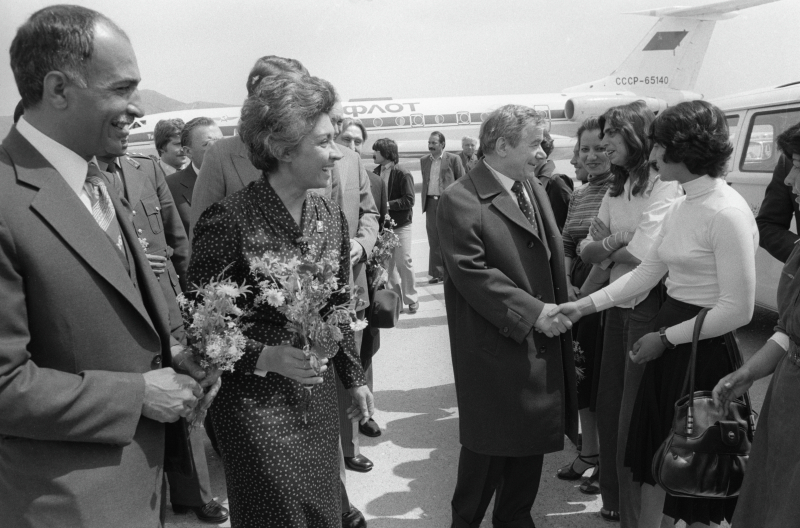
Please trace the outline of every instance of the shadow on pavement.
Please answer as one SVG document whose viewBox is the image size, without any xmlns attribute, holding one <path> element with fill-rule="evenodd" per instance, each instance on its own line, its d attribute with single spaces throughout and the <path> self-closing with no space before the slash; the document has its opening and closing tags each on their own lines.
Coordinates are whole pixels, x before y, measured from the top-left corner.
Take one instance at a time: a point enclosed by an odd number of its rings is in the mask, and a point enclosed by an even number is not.
<svg viewBox="0 0 800 528">
<path fill-rule="evenodd" d="M 375 439 L 362 438 L 362 445 L 378 446 L 383 442 L 389 442 L 406 449 L 431 450 L 427 455 L 423 454 L 421 459 L 401 463 L 393 468 L 394 475 L 410 480 L 407 490 L 387 493 L 365 505 L 365 510 L 373 517 L 369 522 L 370 528 L 396 528 L 426 525 L 438 519 L 437 525 L 441 525 L 441 520 L 450 518 L 450 499 L 455 483 L 459 450 L 457 408 L 454 384 L 403 391 L 376 391 L 376 399 L 381 402 L 381 411 L 404 413 L 415 413 L 415 415 L 387 422 L 385 434 Z M 408 519 L 396 517 L 410 515 Z"/>
<path fill-rule="evenodd" d="M 400 329 L 411 329 L 424 327 L 446 325 L 447 323 L 447 316 L 437 316 L 435 317 L 405 319 L 401 319 L 396 323 L 395 328 Z"/>
</svg>

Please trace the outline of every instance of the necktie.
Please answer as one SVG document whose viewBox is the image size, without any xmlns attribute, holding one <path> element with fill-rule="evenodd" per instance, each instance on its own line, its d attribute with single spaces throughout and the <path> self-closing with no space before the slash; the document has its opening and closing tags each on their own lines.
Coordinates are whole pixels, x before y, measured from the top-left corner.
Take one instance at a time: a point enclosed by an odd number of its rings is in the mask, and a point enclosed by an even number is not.
<svg viewBox="0 0 800 528">
<path fill-rule="evenodd" d="M 511 190 L 515 193 L 521 210 L 533 227 L 534 231 L 538 234 L 538 228 L 534 212 L 532 207 L 525 195 L 525 191 L 522 182 L 516 181 L 513 185 Z"/>
<path fill-rule="evenodd" d="M 88 167 L 86 182 L 84 186 L 90 199 L 92 207 L 92 214 L 97 223 L 117 246 L 120 250 L 124 252 L 124 248 L 118 223 L 116 217 L 115 209 L 110 197 L 102 173 L 96 164 L 90 163 Z"/>
</svg>

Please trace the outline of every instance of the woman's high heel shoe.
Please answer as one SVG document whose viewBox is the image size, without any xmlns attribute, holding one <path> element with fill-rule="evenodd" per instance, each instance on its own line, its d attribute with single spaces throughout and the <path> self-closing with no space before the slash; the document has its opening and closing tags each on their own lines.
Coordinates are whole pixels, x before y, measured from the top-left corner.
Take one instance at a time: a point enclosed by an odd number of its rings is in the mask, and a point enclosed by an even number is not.
<svg viewBox="0 0 800 528">
<path fill-rule="evenodd" d="M 560 468 L 557 472 L 557 476 L 559 479 L 572 481 L 581 479 L 584 472 L 589 469 L 596 467 L 598 463 L 597 459 L 600 455 L 594 455 L 586 456 L 578 455 L 573 462 Z M 579 460 L 588 466 L 580 472 L 574 471 L 574 463 Z M 595 461 L 591 463 L 590 459 L 595 459 Z"/>
</svg>

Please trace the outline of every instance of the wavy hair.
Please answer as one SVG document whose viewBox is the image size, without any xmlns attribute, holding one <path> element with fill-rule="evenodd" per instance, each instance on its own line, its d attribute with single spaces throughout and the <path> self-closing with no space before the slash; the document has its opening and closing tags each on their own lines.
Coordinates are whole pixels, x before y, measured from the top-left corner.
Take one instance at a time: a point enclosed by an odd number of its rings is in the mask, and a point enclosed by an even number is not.
<svg viewBox="0 0 800 528">
<path fill-rule="evenodd" d="M 545 115 L 527 106 L 510 104 L 502 107 L 492 112 L 482 124 L 479 135 L 481 152 L 485 155 L 494 153 L 497 140 L 502 137 L 509 143 L 511 147 L 516 147 L 521 139 L 523 130 L 531 124 L 544 128 L 545 122 Z"/>
<path fill-rule="evenodd" d="M 717 107 L 705 101 L 696 100 L 683 102 L 668 108 L 661 113 L 650 126 L 649 139 L 654 143 L 664 148 L 663 160 L 668 163 L 684 163 L 691 173 L 697 175 L 708 175 L 715 178 L 723 176 L 733 150 L 729 137 L 729 130 L 724 113 Z"/>
<path fill-rule="evenodd" d="M 88 64 L 93 55 L 96 24 L 102 23 L 126 39 L 128 35 L 112 21 L 97 11 L 74 5 L 54 5 L 42 9 L 32 14 L 26 22 L 19 27 L 10 47 L 11 66 L 24 108 L 30 108 L 42 101 L 44 77 L 51 71 L 60 71 L 74 84 L 83 88 L 87 87 Z"/>
<path fill-rule="evenodd" d="M 312 76 L 301 75 L 291 72 L 285 72 L 263 79 L 254 93 L 247 98 L 242 109 L 239 125 L 239 132 L 244 143 L 247 147 L 249 157 L 254 166 L 267 174 L 275 171 L 278 167 L 280 158 L 295 151 L 305 137 L 313 128 L 320 116 L 330 113 L 337 99 L 336 91 L 328 81 Z"/>
<path fill-rule="evenodd" d="M 258 59 L 249 73 L 246 88 L 249 96 L 253 95 L 263 80 L 268 77 L 287 72 L 293 72 L 304 75 L 309 75 L 308 71 L 301 62 L 295 59 L 282 57 L 274 55 L 268 55 Z"/>
<path fill-rule="evenodd" d="M 180 133 L 181 145 L 184 147 L 191 146 L 191 135 L 194 129 L 200 127 L 217 126 L 217 123 L 212 118 L 206 117 L 197 117 L 186 123 Z"/>
<path fill-rule="evenodd" d="M 619 196 L 623 193 L 626 180 L 632 177 L 632 195 L 641 196 L 648 189 L 650 168 L 649 157 L 652 148 L 652 142 L 648 135 L 649 128 L 655 117 L 654 113 L 649 109 L 644 101 L 639 100 L 631 103 L 610 108 L 599 118 L 601 129 L 600 138 L 604 136 L 603 131 L 607 128 L 614 130 L 620 134 L 627 148 L 628 156 L 621 171 L 614 171 L 614 179 L 609 190 L 610 196 L 615 197 Z"/>
<path fill-rule="evenodd" d="M 345 117 L 342 122 L 341 129 L 342 133 L 352 126 L 359 128 L 362 133 L 362 138 L 365 142 L 367 139 L 367 131 L 360 119 L 349 117 Z"/>
<path fill-rule="evenodd" d="M 383 158 L 384 158 L 395 163 L 399 163 L 399 156 L 396 142 L 388 138 L 382 138 L 375 141 L 372 147 L 373 151 L 379 152 Z"/>
<path fill-rule="evenodd" d="M 185 125 L 184 121 L 179 118 L 174 118 L 172 119 L 164 119 L 157 122 L 154 128 L 154 142 L 159 154 L 163 151 L 165 146 L 175 137 L 180 137 Z"/>
<path fill-rule="evenodd" d="M 800 123 L 797 123 L 780 134 L 777 139 L 777 144 L 780 151 L 791 161 L 794 154 L 800 154 Z"/>
</svg>

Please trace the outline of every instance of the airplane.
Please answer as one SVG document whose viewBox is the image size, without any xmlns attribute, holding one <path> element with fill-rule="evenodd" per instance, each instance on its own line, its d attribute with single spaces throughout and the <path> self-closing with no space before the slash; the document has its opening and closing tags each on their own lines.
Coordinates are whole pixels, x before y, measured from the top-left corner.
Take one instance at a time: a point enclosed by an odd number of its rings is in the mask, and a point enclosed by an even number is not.
<svg viewBox="0 0 800 528">
<path fill-rule="evenodd" d="M 402 158 L 417 157 L 428 153 L 427 141 L 431 131 L 438 130 L 448 137 L 447 150 L 460 151 L 460 138 L 464 136 L 478 137 L 480 125 L 490 112 L 503 105 L 511 103 L 525 105 L 542 112 L 549 118 L 550 131 L 555 141 L 555 148 L 550 158 L 557 162 L 571 159 L 577 129 L 586 117 L 601 114 L 610 107 L 643 99 L 656 114 L 669 106 L 688 100 L 702 99 L 703 95 L 693 91 L 716 22 L 737 16 L 739 10 L 774 2 L 779 0 L 728 0 L 694 7 L 670 7 L 634 12 L 628 14 L 658 17 L 656 23 L 619 67 L 608 76 L 598 80 L 567 88 L 558 93 L 463 97 L 393 99 L 389 98 L 352 99 L 342 104 L 346 116 L 360 119 L 369 136 L 362 149 L 362 157 L 371 158 L 373 141 L 384 136 L 396 141 Z M 236 135 L 241 107 L 197 109 L 148 115 L 135 121 L 129 139 L 130 151 L 153 152 L 153 128 L 160 119 L 180 118 L 185 121 L 202 116 L 215 118 L 224 136 Z"/>
</svg>

